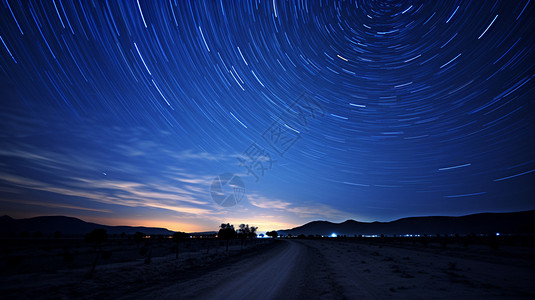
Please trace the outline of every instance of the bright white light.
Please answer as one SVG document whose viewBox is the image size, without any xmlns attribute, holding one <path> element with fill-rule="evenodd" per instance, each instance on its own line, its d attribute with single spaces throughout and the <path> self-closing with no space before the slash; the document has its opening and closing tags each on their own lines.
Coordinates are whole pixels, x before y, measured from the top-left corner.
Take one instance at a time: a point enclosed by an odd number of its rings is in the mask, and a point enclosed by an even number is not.
<svg viewBox="0 0 535 300">
<path fill-rule="evenodd" d="M 335 233 L 333 233 L 329 236 L 333 237 L 337 237 L 337 234 Z"/>
<path fill-rule="evenodd" d="M 496 233 L 496 236 L 500 236 L 500 233 Z"/>
</svg>

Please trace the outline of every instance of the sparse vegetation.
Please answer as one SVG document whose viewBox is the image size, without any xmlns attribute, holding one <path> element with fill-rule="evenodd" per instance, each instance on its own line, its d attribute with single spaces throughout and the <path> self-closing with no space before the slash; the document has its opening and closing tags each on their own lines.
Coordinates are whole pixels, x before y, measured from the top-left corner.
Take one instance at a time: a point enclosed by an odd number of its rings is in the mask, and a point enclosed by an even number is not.
<svg viewBox="0 0 535 300">
<path fill-rule="evenodd" d="M 100 254 L 101 256 L 102 248 L 102 244 L 106 241 L 108 237 L 107 233 L 105 229 L 94 229 L 94 230 L 87 234 L 86 234 L 85 238 L 86 242 L 94 244 L 95 250 L 96 250 L 96 254 L 95 259 L 89 273 L 88 273 L 87 277 L 90 278 L 93 276 Z"/>
<path fill-rule="evenodd" d="M 278 232 L 274 230 L 272 231 L 270 231 L 266 232 L 266 235 L 273 238 L 277 238 L 278 236 Z"/>
<path fill-rule="evenodd" d="M 141 232 L 136 232 L 133 237 L 135 244 L 136 242 L 137 247 L 139 247 L 139 246 L 143 240 L 143 239 L 145 236 L 145 234 Z"/>
<path fill-rule="evenodd" d="M 175 232 L 172 237 L 174 242 L 175 242 L 175 259 L 178 260 L 179 254 L 179 247 L 180 243 L 186 240 L 190 236 L 186 233 L 182 232 L 178 231 L 180 232 Z"/>
<path fill-rule="evenodd" d="M 237 237 L 237 233 L 233 225 L 229 224 L 230 223 L 224 224 L 224 223 L 220 225 L 220 229 L 218 233 L 218 237 L 225 240 L 226 242 L 226 251 L 228 254 L 229 248 L 229 241 L 236 238 Z"/>
</svg>

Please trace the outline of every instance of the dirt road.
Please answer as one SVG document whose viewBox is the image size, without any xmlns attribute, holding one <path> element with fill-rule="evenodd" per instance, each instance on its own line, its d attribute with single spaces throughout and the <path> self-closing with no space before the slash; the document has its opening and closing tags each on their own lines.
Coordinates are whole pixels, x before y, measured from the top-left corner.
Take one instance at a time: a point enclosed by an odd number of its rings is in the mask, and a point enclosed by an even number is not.
<svg viewBox="0 0 535 300">
<path fill-rule="evenodd" d="M 165 288 L 151 289 L 137 294 L 138 297 L 144 295 L 161 299 L 286 299 L 295 299 L 304 298 L 303 288 L 307 285 L 306 271 L 310 272 L 310 264 L 311 254 L 309 249 L 303 244 L 294 241 L 280 240 L 276 246 L 248 259 L 245 259 L 195 278 L 173 284 Z"/>
<path fill-rule="evenodd" d="M 229 254 L 225 252 L 195 252 L 183 253 L 179 261 L 172 256 L 155 258 L 149 266 L 141 260 L 100 266 L 94 278 L 88 279 L 83 277 L 87 269 L 66 270 L 53 273 L 17 274 L 0 280 L 3 285 L 2 296 L 7 299 L 304 299 L 450 299 L 454 298 L 473 299 L 534 299 L 535 295 L 531 287 L 535 279 L 534 250 L 525 246 L 502 246 L 499 251 L 484 245 L 471 245 L 467 248 L 435 245 L 422 246 L 409 243 L 388 243 L 372 240 L 365 241 L 332 239 L 314 240 L 282 240 L 255 241 L 248 245 L 234 245 Z"/>
<path fill-rule="evenodd" d="M 278 253 L 272 253 L 273 256 L 266 259 L 253 265 L 249 264 L 245 269 L 237 269 L 231 276 L 227 276 L 214 284 L 213 289 L 203 296 L 210 299 L 279 299 L 284 297 L 295 298 L 295 293 L 292 293 L 292 279 L 303 270 L 305 261 L 302 259 L 305 254 L 306 249 L 303 245 L 286 241 L 282 246 L 277 249 Z"/>
<path fill-rule="evenodd" d="M 462 298 L 476 299 L 480 298 L 507 299 L 513 298 L 517 299 L 532 298 L 531 283 L 535 275 L 534 269 L 525 263 L 529 261 L 506 254 L 507 249 L 499 253 L 477 248 L 469 250 L 459 249 L 421 248 L 335 241 L 297 240 L 279 240 L 273 248 L 215 270 L 197 278 L 173 285 L 150 296 L 159 298 L 218 299 L 402 299 L 410 298 L 415 299 L 437 298 L 441 299 Z"/>
</svg>

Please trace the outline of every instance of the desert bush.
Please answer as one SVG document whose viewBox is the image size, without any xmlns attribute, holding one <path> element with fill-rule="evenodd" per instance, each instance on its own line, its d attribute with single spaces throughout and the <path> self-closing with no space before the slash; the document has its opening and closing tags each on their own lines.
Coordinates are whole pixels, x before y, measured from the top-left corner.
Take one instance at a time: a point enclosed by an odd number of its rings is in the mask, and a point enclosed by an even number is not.
<svg viewBox="0 0 535 300">
<path fill-rule="evenodd" d="M 13 256 L 11 256 L 7 258 L 7 264 L 8 268 L 12 268 L 11 269 L 19 267 L 22 263 L 23 259 L 23 256 L 17 255 Z"/>
<path fill-rule="evenodd" d="M 187 233 L 181 232 L 175 232 L 173 235 L 173 240 L 175 243 L 176 244 L 174 250 L 175 248 L 175 259 L 178 259 L 179 251 L 179 247 L 180 243 L 185 241 L 185 240 L 189 238 L 189 236 Z"/>
<path fill-rule="evenodd" d="M 106 260 L 110 259 L 112 255 L 112 251 L 110 250 L 105 250 L 107 251 L 102 251 L 102 257 L 105 261 Z"/>
<path fill-rule="evenodd" d="M 145 264 L 149 264 L 151 263 L 152 255 L 152 251 L 153 250 L 149 249 L 144 261 Z"/>
<path fill-rule="evenodd" d="M 74 254 L 70 253 L 72 252 L 67 251 L 63 253 L 63 260 L 65 263 L 69 263 L 73 261 L 74 259 Z"/>
<path fill-rule="evenodd" d="M 106 230 L 101 228 L 98 228 L 85 235 L 85 241 L 89 243 L 94 243 L 95 250 L 96 249 L 98 249 L 97 252 L 95 259 L 89 273 L 87 274 L 87 278 L 91 278 L 92 277 L 98 261 L 100 255 L 102 251 L 102 244 L 107 240 L 108 236 Z"/>
<path fill-rule="evenodd" d="M 470 238 L 468 237 L 464 237 L 461 241 L 461 243 L 466 250 L 469 246 L 470 242 Z"/>
<path fill-rule="evenodd" d="M 139 246 L 143 240 L 143 239 L 145 235 L 144 233 L 140 232 L 136 232 L 133 237 L 135 244 L 136 242 L 137 247 L 139 247 Z"/>
<path fill-rule="evenodd" d="M 427 237 L 423 237 L 422 239 L 421 237 L 421 242 L 424 247 L 427 246 L 429 241 Z"/>
<path fill-rule="evenodd" d="M 490 239 L 489 244 L 489 245 L 491 249 L 496 251 L 499 250 L 500 246 L 500 244 L 498 240 L 498 239 L 493 237 L 493 238 Z"/>
<path fill-rule="evenodd" d="M 148 252 L 149 248 L 145 246 L 144 246 L 139 249 L 139 253 L 141 256 L 145 256 Z"/>
<path fill-rule="evenodd" d="M 103 243 L 107 240 L 107 234 L 105 229 L 98 228 L 100 229 L 95 229 L 89 233 L 85 235 L 85 241 L 89 243 L 94 243 L 96 247 Z"/>
</svg>

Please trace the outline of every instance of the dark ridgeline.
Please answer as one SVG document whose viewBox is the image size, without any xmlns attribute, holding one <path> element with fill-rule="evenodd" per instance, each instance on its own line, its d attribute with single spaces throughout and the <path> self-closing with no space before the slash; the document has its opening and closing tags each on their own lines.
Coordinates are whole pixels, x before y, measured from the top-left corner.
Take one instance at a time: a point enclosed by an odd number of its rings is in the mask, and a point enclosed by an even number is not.
<svg viewBox="0 0 535 300">
<path fill-rule="evenodd" d="M 334 223 L 326 221 L 314 221 L 292 229 L 284 230 L 278 230 L 279 234 L 288 236 L 289 234 L 296 236 L 302 234 L 307 235 L 329 235 L 333 233 L 350 236 L 359 235 L 378 235 L 383 234 L 387 235 L 424 234 L 432 235 L 439 234 L 493 234 L 497 233 L 510 234 L 535 233 L 535 210 L 509 213 L 483 213 L 457 217 L 436 216 L 426 217 L 416 217 L 404 218 L 389 222 L 361 222 L 350 220 L 340 223 Z"/>
<path fill-rule="evenodd" d="M 81 220 L 76 218 L 63 216 L 45 216 L 23 219 L 14 219 L 8 216 L 2 216 L 0 219 L 0 235 L 5 236 L 11 234 L 18 234 L 24 232 L 39 232 L 47 235 L 60 233 L 61 236 L 76 235 L 83 235 L 96 229 L 105 229 L 108 234 L 133 234 L 137 232 L 142 232 L 148 235 L 156 235 L 158 234 L 171 236 L 174 232 L 164 228 L 143 227 L 121 226 L 110 226 L 87 222 Z"/>
</svg>

